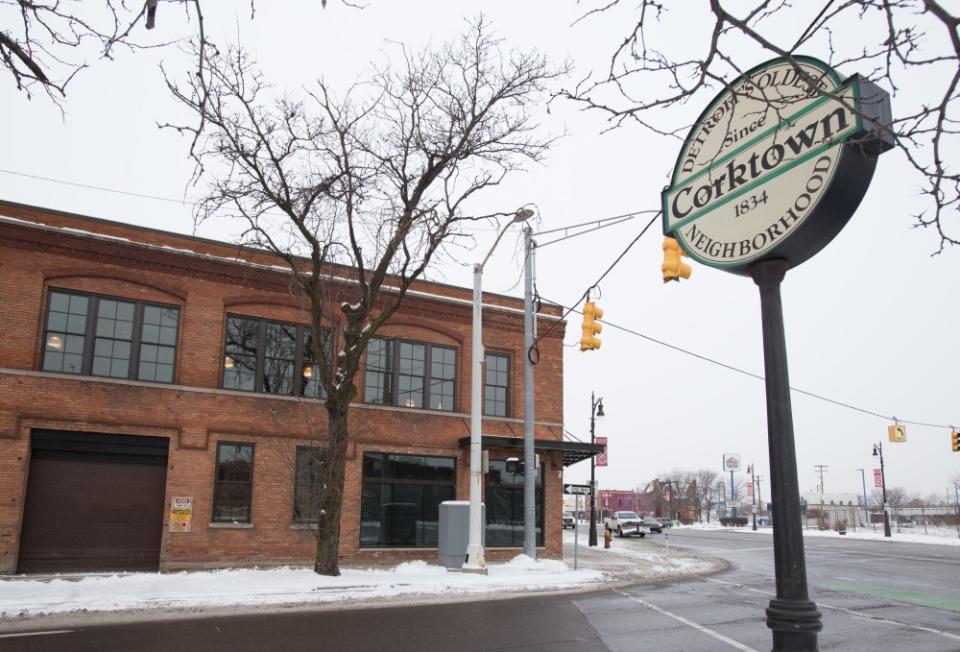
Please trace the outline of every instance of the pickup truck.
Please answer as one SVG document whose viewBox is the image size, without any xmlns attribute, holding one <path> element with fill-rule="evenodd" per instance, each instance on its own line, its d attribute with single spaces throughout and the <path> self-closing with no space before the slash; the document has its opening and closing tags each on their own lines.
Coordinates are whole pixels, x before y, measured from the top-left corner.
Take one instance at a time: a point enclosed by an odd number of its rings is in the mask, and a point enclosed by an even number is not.
<svg viewBox="0 0 960 652">
<path fill-rule="evenodd" d="M 633 511 L 616 511 L 611 513 L 604 520 L 605 527 L 616 533 L 619 537 L 623 537 L 633 535 L 637 535 L 642 538 L 646 536 L 650 531 L 649 526 L 645 525 L 642 518 Z"/>
</svg>

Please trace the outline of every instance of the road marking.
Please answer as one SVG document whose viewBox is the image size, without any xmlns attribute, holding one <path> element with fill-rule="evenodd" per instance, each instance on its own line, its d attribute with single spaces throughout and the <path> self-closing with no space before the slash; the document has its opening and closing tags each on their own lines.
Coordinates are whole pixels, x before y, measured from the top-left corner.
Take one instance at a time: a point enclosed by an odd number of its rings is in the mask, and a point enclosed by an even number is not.
<svg viewBox="0 0 960 652">
<path fill-rule="evenodd" d="M 0 638 L 14 638 L 19 637 L 42 636 L 60 634 L 71 633 L 76 630 L 49 630 L 47 631 L 24 632 L 5 634 L 0 634 Z"/>
<path fill-rule="evenodd" d="M 894 620 L 860 612 L 850 609 L 831 605 L 818 601 L 816 606 L 826 609 L 843 612 L 854 617 L 875 622 L 899 626 L 935 634 L 942 636 L 949 639 L 960 641 L 960 636 L 938 629 L 917 624 Z M 708 581 L 771 596 L 776 594 L 752 588 L 739 583 L 719 580 L 711 578 L 703 578 Z"/>
<path fill-rule="evenodd" d="M 838 576 L 834 579 L 845 581 L 858 581 L 853 578 L 843 577 Z"/>
<path fill-rule="evenodd" d="M 876 616 L 856 611 L 846 608 L 829 605 L 822 603 L 818 603 L 818 606 L 832 610 L 840 611 L 861 619 L 866 620 L 905 627 L 939 635 L 953 640 L 960 641 L 960 636 L 945 631 L 930 627 Z"/>
<path fill-rule="evenodd" d="M 712 578 L 703 578 L 708 581 L 720 584 L 731 586 L 761 594 L 767 596 L 775 596 L 775 593 L 767 591 L 758 590 L 740 583 L 719 580 Z M 767 578 L 771 580 L 775 578 Z"/>
<path fill-rule="evenodd" d="M 876 597 L 885 598 L 918 605 L 952 611 L 960 613 L 960 600 L 920 593 L 897 588 L 869 585 L 857 585 L 850 587 L 843 585 L 827 586 L 831 588 L 848 590 Z"/>
<path fill-rule="evenodd" d="M 686 625 L 721 641 L 742 652 L 758 652 L 758 651 L 740 643 L 706 627 L 676 614 L 667 611 L 653 604 L 619 590 L 616 590 L 616 592 L 656 612 L 674 619 Z"/>
</svg>

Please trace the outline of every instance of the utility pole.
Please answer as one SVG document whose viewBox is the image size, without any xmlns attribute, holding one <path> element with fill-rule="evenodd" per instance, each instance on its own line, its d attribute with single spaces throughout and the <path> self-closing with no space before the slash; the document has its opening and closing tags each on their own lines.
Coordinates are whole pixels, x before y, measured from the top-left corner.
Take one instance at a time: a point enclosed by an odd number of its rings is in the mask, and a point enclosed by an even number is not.
<svg viewBox="0 0 960 652">
<path fill-rule="evenodd" d="M 869 512 L 868 507 L 866 487 L 865 480 L 865 470 L 862 468 L 856 469 L 861 473 L 863 496 L 863 505 L 864 513 L 866 518 L 865 527 L 870 524 Z"/>
<path fill-rule="evenodd" d="M 826 518 L 824 508 L 824 482 L 823 475 L 828 466 L 826 465 L 814 465 L 815 469 L 819 474 L 820 481 L 819 486 L 820 505 L 819 514 L 819 527 L 821 530 L 827 528 Z"/>
<path fill-rule="evenodd" d="M 884 460 L 882 450 L 882 442 L 879 442 L 873 446 L 873 456 L 879 456 L 881 467 L 881 482 L 883 503 L 884 525 L 884 536 L 888 538 L 892 536 L 891 532 L 889 514 L 889 508 L 887 500 L 885 477 L 885 471 Z"/>
<path fill-rule="evenodd" d="M 754 464 L 749 464 L 747 470 L 751 477 L 751 483 L 752 513 L 752 531 L 757 531 L 757 522 L 756 514 L 757 510 L 756 489 L 756 478 L 754 474 Z"/>
<path fill-rule="evenodd" d="M 768 515 L 764 504 L 762 500 L 762 493 L 760 489 L 763 477 L 762 475 L 756 475 L 756 479 L 755 490 L 757 493 L 757 497 L 758 509 L 762 509 L 764 513 Z"/>
</svg>

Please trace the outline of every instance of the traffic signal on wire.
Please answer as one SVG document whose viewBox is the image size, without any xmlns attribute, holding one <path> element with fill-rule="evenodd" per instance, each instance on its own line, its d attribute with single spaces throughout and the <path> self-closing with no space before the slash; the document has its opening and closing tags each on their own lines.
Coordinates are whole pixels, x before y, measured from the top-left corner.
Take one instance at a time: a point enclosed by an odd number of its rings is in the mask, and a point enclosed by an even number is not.
<svg viewBox="0 0 960 652">
<path fill-rule="evenodd" d="M 599 322 L 603 315 L 603 310 L 591 301 L 587 301 L 584 306 L 583 313 L 582 338 L 580 342 L 581 347 L 581 351 L 596 350 L 601 347 L 601 340 L 595 336 L 602 331 L 602 326 Z"/>
<path fill-rule="evenodd" d="M 664 260 L 661 267 L 664 283 L 671 281 L 679 281 L 680 278 L 689 279 L 691 274 L 691 267 L 683 263 L 681 257 L 687 255 L 682 249 L 679 244 L 674 238 L 667 236 L 664 240 L 662 247 L 664 252 Z"/>
<path fill-rule="evenodd" d="M 953 452 L 960 452 L 960 432 L 953 430 L 951 433 L 951 443 Z"/>
</svg>

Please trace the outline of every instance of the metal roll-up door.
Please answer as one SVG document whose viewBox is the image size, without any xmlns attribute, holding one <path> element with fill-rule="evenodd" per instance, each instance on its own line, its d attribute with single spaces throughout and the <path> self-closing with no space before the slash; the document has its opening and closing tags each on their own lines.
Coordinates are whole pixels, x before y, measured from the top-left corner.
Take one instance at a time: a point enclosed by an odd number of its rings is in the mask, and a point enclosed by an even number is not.
<svg viewBox="0 0 960 652">
<path fill-rule="evenodd" d="M 18 573 L 36 573 L 158 569 L 162 531 L 168 440 L 164 438 L 121 435 L 34 430 L 31 436 L 31 459 L 18 562 Z"/>
</svg>

